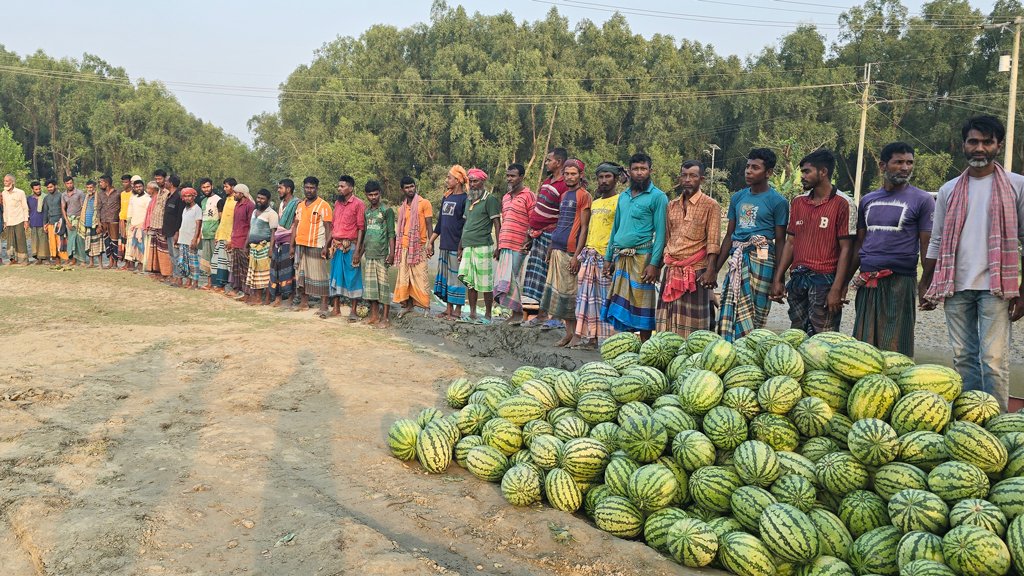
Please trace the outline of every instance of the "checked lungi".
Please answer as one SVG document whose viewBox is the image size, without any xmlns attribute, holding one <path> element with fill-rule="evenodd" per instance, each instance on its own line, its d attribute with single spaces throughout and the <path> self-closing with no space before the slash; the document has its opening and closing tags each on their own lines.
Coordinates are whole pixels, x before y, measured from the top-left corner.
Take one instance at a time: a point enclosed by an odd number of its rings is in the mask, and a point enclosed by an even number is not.
<svg viewBox="0 0 1024 576">
<path fill-rule="evenodd" d="M 129 244 L 125 256 L 126 261 L 143 262 L 145 257 L 146 237 L 145 231 L 142 225 L 131 226 L 128 231 Z"/>
<path fill-rule="evenodd" d="M 248 276 L 249 258 L 249 245 L 246 241 L 241 248 L 231 248 L 230 252 L 231 256 L 231 273 L 230 280 L 232 289 L 238 292 L 246 292 L 245 280 Z"/>
<path fill-rule="evenodd" d="M 369 301 L 377 301 L 388 307 L 391 300 L 390 287 L 387 267 L 384 259 L 377 259 L 363 258 L 360 263 L 360 267 L 362 272 L 363 290 L 363 298 Z"/>
<path fill-rule="evenodd" d="M 658 299 L 656 314 L 656 325 L 658 331 L 672 331 L 685 338 L 695 331 L 700 330 L 709 330 L 711 325 L 711 308 L 710 304 L 712 290 L 699 285 L 670 302 L 666 302 L 664 298 L 664 287 L 668 282 L 668 277 L 671 272 L 667 265 L 662 276 L 663 297 Z M 695 277 L 699 278 L 707 269 L 694 270 Z"/>
<path fill-rule="evenodd" d="M 265 241 L 257 244 L 249 244 L 249 262 L 246 280 L 246 287 L 251 291 L 260 290 L 265 288 L 269 285 L 270 277 L 270 243 Z"/>
<path fill-rule="evenodd" d="M 296 245 L 296 288 L 303 290 L 305 294 L 324 298 L 329 297 L 330 261 L 321 256 L 322 249 L 320 248 Z"/>
<path fill-rule="evenodd" d="M 787 284 L 787 302 L 789 306 L 788 313 L 791 320 L 791 328 L 802 330 L 811 336 L 821 332 L 833 332 L 839 330 L 841 319 L 841 311 L 834 314 L 827 308 L 827 298 L 835 278 L 835 274 L 818 274 L 803 266 L 798 266 L 790 271 L 790 280 Z"/>
<path fill-rule="evenodd" d="M 718 332 L 728 341 L 733 341 L 748 334 L 755 329 L 764 327 L 771 305 L 769 298 L 775 263 L 774 256 L 774 244 L 768 242 L 764 236 L 755 236 L 746 242 L 734 245 L 734 250 L 729 260 L 729 273 L 726 278 L 722 292 L 723 296 L 717 324 Z M 759 246 L 768 250 L 768 258 L 764 260 L 757 258 L 756 250 Z"/>
<path fill-rule="evenodd" d="M 31 236 L 31 242 L 32 252 L 35 258 L 39 260 L 45 260 L 49 258 L 50 251 L 48 234 L 43 226 L 30 228 Z"/>
<path fill-rule="evenodd" d="M 217 241 L 214 239 L 200 239 L 199 250 L 199 262 L 200 275 L 204 277 L 211 277 L 213 273 L 212 264 L 213 256 L 216 246 Z"/>
<path fill-rule="evenodd" d="M 402 259 L 398 264 L 398 274 L 392 302 L 403 304 L 411 298 L 416 306 L 426 309 L 430 309 L 430 294 L 428 290 L 428 280 L 427 262 L 423 261 L 413 265 L 406 264 Z"/>
<path fill-rule="evenodd" d="M 652 331 L 656 326 L 655 315 L 657 296 L 655 284 L 642 282 L 641 277 L 650 256 L 649 254 L 628 254 L 616 250 L 615 269 L 609 295 L 601 314 L 601 319 L 611 324 L 614 329 L 621 332 Z"/>
<path fill-rule="evenodd" d="M 538 237 L 533 239 L 532 246 L 527 259 L 525 276 L 523 283 L 522 296 L 538 302 L 542 299 L 549 265 L 545 262 L 547 250 L 551 242 L 551 232 L 544 232 Z"/>
<path fill-rule="evenodd" d="M 353 265 L 354 248 L 347 251 L 335 250 L 330 266 L 330 296 L 335 297 L 339 296 L 351 299 L 361 298 L 363 293 L 362 274 L 358 267 Z"/>
<path fill-rule="evenodd" d="M 601 310 L 608 297 L 608 292 L 611 285 L 611 279 L 606 277 L 603 272 L 604 258 L 595 249 L 587 247 L 583 249 L 576 258 L 581 264 L 577 277 L 578 285 L 578 292 L 575 309 L 576 325 L 575 334 L 581 338 L 602 340 L 611 336 L 614 332 L 613 327 L 600 319 Z"/>
<path fill-rule="evenodd" d="M 458 306 L 465 305 L 466 287 L 459 278 L 459 270 L 460 262 L 456 251 L 439 250 L 438 255 L 438 265 L 434 288 L 434 294 L 444 303 Z"/>
<path fill-rule="evenodd" d="M 84 252 L 87 257 L 101 257 L 104 252 L 104 237 L 100 235 L 100 231 L 98 227 L 85 228 L 82 237 L 84 244 Z"/>
<path fill-rule="evenodd" d="M 914 354 L 914 331 L 916 323 L 917 297 L 917 277 L 908 275 L 883 275 L 876 273 L 875 279 L 864 278 L 865 273 L 854 279 L 854 284 L 858 285 L 855 300 L 855 308 L 856 314 L 852 334 L 856 339 L 873 345 L 882 350 L 898 352 L 912 358 Z"/>
<path fill-rule="evenodd" d="M 295 288 L 293 259 L 290 255 L 290 244 L 286 243 L 276 243 L 273 248 L 270 269 L 270 279 L 268 287 L 271 297 L 281 297 L 286 298 L 291 296 Z"/>
<path fill-rule="evenodd" d="M 178 268 L 182 278 L 193 280 L 198 283 L 199 277 L 199 261 L 198 250 L 193 248 L 189 245 L 182 245 L 178 244 Z"/>
<path fill-rule="evenodd" d="M 493 259 L 494 245 L 464 248 L 462 261 L 459 266 L 458 278 L 467 288 L 483 293 L 492 292 L 494 280 L 494 264 Z"/>
<path fill-rule="evenodd" d="M 223 287 L 227 285 L 229 280 L 230 274 L 231 261 L 227 246 L 228 242 L 225 240 L 216 240 L 213 254 L 211 262 L 211 284 L 215 287 Z"/>
<path fill-rule="evenodd" d="M 577 283 L 577 277 L 569 273 L 568 266 L 573 256 L 564 250 L 552 250 L 547 275 L 547 281 L 540 302 L 540 309 L 548 312 L 551 317 L 568 320 L 575 320 L 575 314 Z"/>
<path fill-rule="evenodd" d="M 495 275 L 494 295 L 499 304 L 514 311 L 522 311 L 521 273 L 526 256 L 518 251 L 510 249 L 501 249 Z"/>
<path fill-rule="evenodd" d="M 120 236 L 119 223 L 101 223 L 100 228 L 104 250 L 112 266 L 119 258 L 120 249 L 119 246 L 119 238 Z"/>
</svg>

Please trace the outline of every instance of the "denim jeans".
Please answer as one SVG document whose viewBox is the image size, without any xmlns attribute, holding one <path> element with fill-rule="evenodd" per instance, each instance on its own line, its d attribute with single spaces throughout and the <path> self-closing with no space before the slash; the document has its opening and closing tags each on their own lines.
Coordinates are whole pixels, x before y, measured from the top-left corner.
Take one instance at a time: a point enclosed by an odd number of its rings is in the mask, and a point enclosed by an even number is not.
<svg viewBox="0 0 1024 576">
<path fill-rule="evenodd" d="M 944 301 L 945 318 L 954 355 L 954 366 L 963 379 L 963 390 L 982 390 L 991 394 L 997 399 L 1003 412 L 1007 411 L 1010 375 L 1010 348 L 1011 326 L 1008 311 L 1008 301 L 987 291 L 977 290 L 956 291 Z"/>
<path fill-rule="evenodd" d="M 178 261 L 180 254 L 179 246 L 174 241 L 173 235 L 168 238 L 168 251 L 171 262 L 172 274 L 172 278 L 177 279 L 182 278 L 182 276 Z"/>
</svg>

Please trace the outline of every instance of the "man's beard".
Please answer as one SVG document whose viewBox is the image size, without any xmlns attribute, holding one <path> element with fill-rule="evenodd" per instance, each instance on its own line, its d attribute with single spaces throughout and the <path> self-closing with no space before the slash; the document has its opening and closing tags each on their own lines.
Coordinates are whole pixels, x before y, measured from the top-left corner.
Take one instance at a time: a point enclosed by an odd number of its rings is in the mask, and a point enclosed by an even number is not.
<svg viewBox="0 0 1024 576">
<path fill-rule="evenodd" d="M 630 180 L 630 186 L 632 190 L 639 191 L 645 191 L 649 186 L 651 181 L 650 177 L 647 178 L 641 181 L 637 181 L 637 180 L 631 177 Z"/>
<path fill-rule="evenodd" d="M 985 168 L 995 160 L 997 153 L 996 151 L 991 154 L 985 153 L 985 160 L 977 159 L 967 156 L 967 162 L 970 167 L 977 168 Z"/>
<path fill-rule="evenodd" d="M 483 189 L 477 190 L 471 188 L 466 191 L 468 198 L 471 202 L 475 202 L 483 196 L 485 192 Z"/>
<path fill-rule="evenodd" d="M 886 181 L 896 186 L 901 186 L 907 184 L 911 178 L 911 174 L 904 175 L 899 173 L 894 172 L 886 171 L 884 176 Z"/>
<path fill-rule="evenodd" d="M 608 194 L 613 192 L 615 187 L 614 183 L 610 184 L 603 184 L 599 183 L 597 192 L 603 195 Z"/>
<path fill-rule="evenodd" d="M 132 193 L 136 196 L 140 196 L 144 195 L 145 191 L 146 190 L 137 191 L 133 190 Z"/>
</svg>

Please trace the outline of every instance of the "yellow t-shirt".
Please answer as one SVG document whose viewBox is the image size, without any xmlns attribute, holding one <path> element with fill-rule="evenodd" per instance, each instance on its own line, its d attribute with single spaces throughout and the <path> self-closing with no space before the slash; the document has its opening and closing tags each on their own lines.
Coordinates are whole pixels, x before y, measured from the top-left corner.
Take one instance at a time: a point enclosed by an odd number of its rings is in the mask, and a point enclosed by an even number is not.
<svg viewBox="0 0 1024 576">
<path fill-rule="evenodd" d="M 225 201 L 224 207 L 221 213 L 220 222 L 214 239 L 218 241 L 222 240 L 230 242 L 233 228 L 233 215 L 236 203 L 234 196 L 229 196 Z"/>
<path fill-rule="evenodd" d="M 128 216 L 128 209 L 129 201 L 133 193 L 129 191 L 122 191 L 120 198 L 120 208 L 119 219 L 123 221 L 127 220 Z"/>
<path fill-rule="evenodd" d="M 609 198 L 594 199 L 592 202 L 586 247 L 593 248 L 603 256 L 607 249 L 609 243 L 618 201 L 618 194 Z"/>
</svg>

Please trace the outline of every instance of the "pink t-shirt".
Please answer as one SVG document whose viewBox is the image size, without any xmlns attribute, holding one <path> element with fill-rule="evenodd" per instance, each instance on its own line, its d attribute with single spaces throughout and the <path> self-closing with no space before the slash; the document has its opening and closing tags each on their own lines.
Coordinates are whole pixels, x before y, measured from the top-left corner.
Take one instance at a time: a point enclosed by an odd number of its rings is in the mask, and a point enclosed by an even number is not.
<svg viewBox="0 0 1024 576">
<path fill-rule="evenodd" d="M 365 230 L 365 204 L 358 198 L 352 195 L 346 204 L 339 199 L 335 204 L 334 209 L 334 218 L 332 222 L 332 237 L 336 240 L 350 240 L 355 241 L 358 237 L 358 230 Z"/>
</svg>

